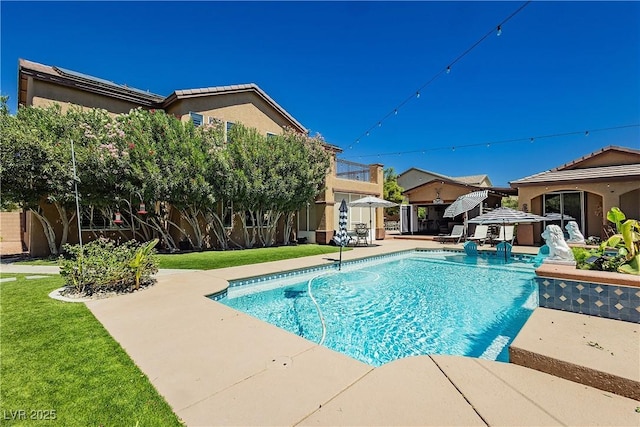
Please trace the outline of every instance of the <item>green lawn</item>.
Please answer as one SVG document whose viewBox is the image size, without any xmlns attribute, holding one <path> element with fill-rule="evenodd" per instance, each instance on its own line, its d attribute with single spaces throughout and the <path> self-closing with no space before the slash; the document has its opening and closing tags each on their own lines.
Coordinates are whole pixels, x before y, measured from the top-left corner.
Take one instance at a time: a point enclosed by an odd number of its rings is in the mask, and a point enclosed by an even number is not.
<svg viewBox="0 0 640 427">
<path fill-rule="evenodd" d="M 159 268 L 172 269 L 201 269 L 205 270 L 275 261 L 322 254 L 327 254 L 339 252 L 339 247 L 323 245 L 306 244 L 308 245 L 288 246 L 242 250 L 214 251 L 168 254 L 159 254 Z M 38 260 L 20 261 L 14 264 L 31 265 L 58 265 L 55 260 L 42 259 Z M 344 248 L 345 252 L 353 248 Z"/>
<path fill-rule="evenodd" d="M 0 399 L 5 425 L 16 424 L 86 426 L 114 426 L 119 425 L 138 426 L 181 426 L 180 422 L 169 406 L 153 387 L 147 378 L 84 305 L 80 303 L 66 303 L 50 299 L 47 293 L 63 285 L 61 277 L 26 280 L 23 275 L 6 275 L 1 277 L 19 277 L 16 281 L 0 283 Z M 36 419 L 53 415 L 56 420 L 44 421 Z M 25 420 L 22 416 L 21 410 L 25 411 Z"/>
<path fill-rule="evenodd" d="M 339 247 L 328 246 L 324 245 L 313 245 L 286 246 L 245 250 L 211 251 L 186 253 L 184 254 L 164 254 L 158 255 L 159 259 L 159 268 L 184 269 L 202 269 L 206 270 L 274 261 L 289 259 L 314 255 L 334 253 L 339 251 Z M 350 250 L 350 248 L 346 248 L 343 250 Z"/>
</svg>

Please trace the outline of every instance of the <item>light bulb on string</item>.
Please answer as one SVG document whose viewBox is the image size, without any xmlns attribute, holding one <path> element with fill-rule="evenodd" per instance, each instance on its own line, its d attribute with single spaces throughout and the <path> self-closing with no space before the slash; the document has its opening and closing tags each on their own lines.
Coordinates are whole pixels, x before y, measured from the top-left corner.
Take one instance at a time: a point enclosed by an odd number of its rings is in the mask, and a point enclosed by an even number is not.
<svg viewBox="0 0 640 427">
<path fill-rule="evenodd" d="M 585 134 L 585 136 L 589 136 L 589 131 L 586 131 Z"/>
<path fill-rule="evenodd" d="M 396 108 L 394 111 L 394 115 L 397 115 L 398 114 L 398 110 Z"/>
<path fill-rule="evenodd" d="M 420 98 L 420 93 L 418 90 L 416 93 L 416 98 Z"/>
<path fill-rule="evenodd" d="M 500 36 L 502 34 L 502 30 L 500 25 L 498 25 L 497 30 L 497 36 Z"/>
<path fill-rule="evenodd" d="M 381 127 L 382 125 L 381 121 L 378 122 L 378 127 Z"/>
<path fill-rule="evenodd" d="M 533 143 L 534 142 L 534 138 L 532 138 L 534 137 L 530 138 L 530 143 Z"/>
<path fill-rule="evenodd" d="M 453 146 L 452 149 L 452 151 L 455 151 L 455 146 Z"/>
<path fill-rule="evenodd" d="M 370 134 L 368 130 L 366 133 L 366 136 L 369 136 Z"/>
<path fill-rule="evenodd" d="M 449 66 L 447 66 L 446 70 L 446 74 L 449 74 L 451 71 L 451 67 Z"/>
</svg>

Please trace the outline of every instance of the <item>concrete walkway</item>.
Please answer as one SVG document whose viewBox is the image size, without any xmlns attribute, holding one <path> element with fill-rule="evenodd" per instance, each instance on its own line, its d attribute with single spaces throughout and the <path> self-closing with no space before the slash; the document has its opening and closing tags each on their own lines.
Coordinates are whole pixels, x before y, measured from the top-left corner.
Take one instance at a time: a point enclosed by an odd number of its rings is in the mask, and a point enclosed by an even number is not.
<svg viewBox="0 0 640 427">
<path fill-rule="evenodd" d="M 0 263 L 0 273 L 9 273 L 18 274 L 22 273 L 27 274 L 59 274 L 60 270 L 58 266 L 47 266 L 29 265 L 10 263 L 4 263 Z M 199 271 L 197 270 L 173 269 L 160 269 L 155 277 L 159 277 L 176 274 L 182 274 L 189 271 Z"/>
<path fill-rule="evenodd" d="M 145 373 L 181 419 L 193 426 L 216 425 L 555 425 L 585 425 L 640 426 L 640 415 L 634 411 L 640 402 L 516 365 L 455 356 L 420 356 L 398 360 L 376 369 L 204 297 L 226 288 L 228 280 L 334 262 L 331 254 L 254 265 L 160 276 L 156 286 L 138 293 L 87 302 L 88 307 Z M 442 248 L 451 246 L 425 241 L 385 240 L 375 247 L 357 248 L 342 255 L 345 260 L 420 247 Z M 606 333 L 616 334 L 615 328 Z"/>
</svg>

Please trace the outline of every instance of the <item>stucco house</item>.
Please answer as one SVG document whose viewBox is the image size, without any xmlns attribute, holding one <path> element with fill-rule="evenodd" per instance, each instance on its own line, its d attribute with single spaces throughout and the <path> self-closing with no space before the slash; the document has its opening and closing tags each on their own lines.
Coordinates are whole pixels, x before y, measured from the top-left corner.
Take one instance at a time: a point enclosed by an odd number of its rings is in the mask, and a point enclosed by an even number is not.
<svg viewBox="0 0 640 427">
<path fill-rule="evenodd" d="M 500 205 L 503 197 L 515 195 L 516 191 L 510 188 L 503 188 L 493 187 L 490 179 L 487 174 L 469 176 L 453 177 L 414 167 L 400 174 L 398 178 L 398 184 L 404 188 L 404 194 L 412 208 L 410 214 L 413 218 L 406 218 L 413 224 L 412 231 L 418 233 L 436 235 L 442 233 L 448 233 L 452 228 L 454 224 L 459 224 L 463 222 L 462 216 L 458 218 L 447 218 L 443 216 L 446 208 L 462 195 L 481 190 L 487 190 L 488 197 L 484 200 L 482 204 L 468 212 L 468 217 L 472 218 L 482 213 L 484 208 L 494 208 Z M 419 219 L 418 210 L 424 211 Z"/>
<path fill-rule="evenodd" d="M 44 106 L 57 103 L 65 110 L 73 105 L 89 108 L 100 108 L 114 114 L 126 113 L 135 108 L 163 110 L 185 121 L 192 120 L 197 125 L 202 125 L 213 119 L 224 121 L 226 129 L 238 123 L 255 128 L 266 135 L 281 134 L 287 127 L 307 135 L 307 129 L 282 107 L 254 83 L 181 90 L 176 90 L 166 97 L 56 66 L 51 66 L 20 59 L 19 68 L 18 103 L 22 106 Z M 379 164 L 358 164 L 341 160 L 338 156 L 342 150 L 338 147 L 326 143 L 326 148 L 331 156 L 331 166 L 326 178 L 326 188 L 318 197 L 316 201 L 300 211 L 297 219 L 298 237 L 306 237 L 309 241 L 324 244 L 329 243 L 338 224 L 338 207 L 343 198 L 349 201 L 369 195 L 383 197 L 383 166 Z M 39 222 L 27 217 L 23 231 L 23 241 L 31 255 L 45 255 L 48 250 Z M 375 209 L 372 231 L 377 239 L 384 239 L 383 209 Z M 358 222 L 369 223 L 369 209 L 353 208 L 349 210 L 351 224 Z M 70 229 L 71 243 L 78 232 Z"/>
<path fill-rule="evenodd" d="M 510 182 L 511 187 L 518 190 L 519 209 L 541 215 L 554 213 L 572 217 L 577 223 L 583 235 L 605 237 L 605 228 L 607 224 L 606 213 L 613 207 L 618 207 L 626 214 L 627 218 L 640 218 L 640 150 L 618 146 L 608 146 L 555 168 Z M 532 228 L 532 236 L 535 243 L 540 243 L 542 228 L 550 222 L 564 227 L 569 218 L 560 220 L 526 226 Z"/>
</svg>

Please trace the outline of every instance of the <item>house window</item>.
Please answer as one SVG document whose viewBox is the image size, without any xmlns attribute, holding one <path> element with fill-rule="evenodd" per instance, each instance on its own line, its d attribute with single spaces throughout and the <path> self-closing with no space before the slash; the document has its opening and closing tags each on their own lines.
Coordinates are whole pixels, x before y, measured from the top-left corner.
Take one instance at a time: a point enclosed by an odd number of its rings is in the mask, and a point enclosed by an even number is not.
<svg viewBox="0 0 640 427">
<path fill-rule="evenodd" d="M 229 137 L 229 134 L 231 130 L 235 125 L 235 123 L 233 122 L 227 121 L 226 124 L 226 129 L 225 140 L 230 143 L 233 142 Z"/>
<path fill-rule="evenodd" d="M 270 139 L 276 137 L 277 135 L 273 133 L 268 132 L 266 133 L 267 139 Z"/>
<path fill-rule="evenodd" d="M 196 127 L 202 126 L 204 122 L 204 118 L 203 115 L 194 112 L 190 112 L 189 114 L 191 119 Z"/>
<path fill-rule="evenodd" d="M 233 226 L 233 205 L 232 201 L 226 201 L 228 202 L 223 202 L 223 204 L 224 208 L 222 213 L 223 215 L 222 222 L 223 220 L 223 226 L 226 228 L 232 228 Z"/>
</svg>

